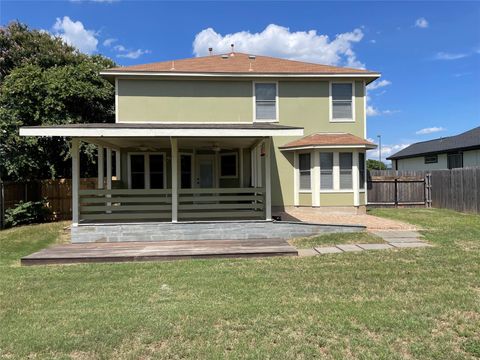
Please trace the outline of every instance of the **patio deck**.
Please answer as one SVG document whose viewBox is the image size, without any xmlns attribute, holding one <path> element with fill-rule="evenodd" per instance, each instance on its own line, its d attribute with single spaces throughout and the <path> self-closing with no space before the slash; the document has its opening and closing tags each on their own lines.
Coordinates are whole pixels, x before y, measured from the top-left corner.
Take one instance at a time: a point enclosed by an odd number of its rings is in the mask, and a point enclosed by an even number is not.
<svg viewBox="0 0 480 360">
<path fill-rule="evenodd" d="M 173 240 L 152 242 L 91 243 L 71 244 L 58 245 L 47 248 L 24 257 L 20 260 L 22 265 L 60 264 L 77 263 L 110 262 L 145 261 L 153 261 L 187 259 L 198 258 L 202 259 L 211 258 L 235 258 L 281 256 L 298 256 L 297 250 L 282 239 L 250 239 L 246 240 L 209 240 L 177 241 Z"/>
</svg>

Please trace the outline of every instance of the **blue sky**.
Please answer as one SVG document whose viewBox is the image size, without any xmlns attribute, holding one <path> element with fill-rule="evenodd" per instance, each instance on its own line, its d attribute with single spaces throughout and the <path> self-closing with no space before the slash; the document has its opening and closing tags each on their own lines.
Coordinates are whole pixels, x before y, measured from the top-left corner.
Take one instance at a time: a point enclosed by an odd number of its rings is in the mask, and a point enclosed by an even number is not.
<svg viewBox="0 0 480 360">
<path fill-rule="evenodd" d="M 362 66 L 382 73 L 380 86 L 369 90 L 368 137 L 376 140 L 378 134 L 382 134 L 383 155 L 387 155 L 410 143 L 456 134 L 480 125 L 480 3 L 475 2 L 221 2 L 95 1 L 11 1 L 1 0 L 0 5 L 0 21 L 2 25 L 17 19 L 33 28 L 42 29 L 61 36 L 87 53 L 100 53 L 112 58 L 119 64 L 126 65 L 189 57 L 205 53 L 210 45 L 218 53 L 227 51 L 232 40 L 238 51 L 242 51 L 338 65 Z"/>
</svg>

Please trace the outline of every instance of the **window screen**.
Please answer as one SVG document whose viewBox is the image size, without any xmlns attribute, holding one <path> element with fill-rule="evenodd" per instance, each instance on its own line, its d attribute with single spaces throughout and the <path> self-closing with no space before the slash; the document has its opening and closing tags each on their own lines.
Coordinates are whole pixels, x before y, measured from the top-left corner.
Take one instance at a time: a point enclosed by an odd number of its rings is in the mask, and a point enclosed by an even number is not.
<svg viewBox="0 0 480 360">
<path fill-rule="evenodd" d="M 320 189 L 333 189 L 333 153 L 320 153 Z"/>
<path fill-rule="evenodd" d="M 163 155 L 159 154 L 149 154 L 150 180 L 150 189 L 160 189 L 164 188 L 164 159 Z"/>
<path fill-rule="evenodd" d="M 223 154 L 225 155 L 221 155 L 221 161 L 220 176 L 223 177 L 236 177 L 237 175 L 237 158 L 236 154 Z"/>
<path fill-rule="evenodd" d="M 277 116 L 276 111 L 276 83 L 255 83 L 256 119 L 259 120 L 276 120 Z"/>
<path fill-rule="evenodd" d="M 359 187 L 360 189 L 364 189 L 365 187 L 365 153 L 359 153 L 358 161 L 359 177 Z"/>
<path fill-rule="evenodd" d="M 455 168 L 459 168 L 463 167 L 463 153 L 451 153 L 447 155 L 447 165 L 449 169 Z"/>
<path fill-rule="evenodd" d="M 352 96 L 353 92 L 351 83 L 333 83 L 332 86 L 332 119 L 353 119 L 352 104 Z"/>
<path fill-rule="evenodd" d="M 130 155 L 131 177 L 131 189 L 145 189 L 145 166 L 144 155 Z"/>
<path fill-rule="evenodd" d="M 300 185 L 300 190 L 310 190 L 311 188 L 311 170 L 310 155 L 309 153 L 305 153 L 303 154 L 299 154 L 299 172 L 300 180 L 299 187 Z"/>
<path fill-rule="evenodd" d="M 340 189 L 352 189 L 352 153 L 341 153 L 339 154 L 340 166 Z"/>
</svg>

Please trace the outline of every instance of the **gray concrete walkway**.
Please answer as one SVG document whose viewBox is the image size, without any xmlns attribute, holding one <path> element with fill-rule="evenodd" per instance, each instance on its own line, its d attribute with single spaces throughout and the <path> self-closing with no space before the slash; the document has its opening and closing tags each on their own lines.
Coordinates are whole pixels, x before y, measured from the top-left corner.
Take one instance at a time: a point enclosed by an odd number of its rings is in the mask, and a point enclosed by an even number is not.
<svg viewBox="0 0 480 360">
<path fill-rule="evenodd" d="M 387 230 L 383 231 L 371 231 L 371 233 L 380 237 L 385 241 L 385 243 L 371 244 L 344 244 L 333 246 L 316 247 L 312 249 L 298 249 L 298 255 L 303 257 L 321 255 L 349 252 L 358 252 L 372 250 L 380 250 L 400 248 L 413 248 L 430 247 L 431 245 L 423 241 L 422 237 L 418 232 L 409 230 L 405 231 L 401 230 L 389 231 Z"/>
</svg>

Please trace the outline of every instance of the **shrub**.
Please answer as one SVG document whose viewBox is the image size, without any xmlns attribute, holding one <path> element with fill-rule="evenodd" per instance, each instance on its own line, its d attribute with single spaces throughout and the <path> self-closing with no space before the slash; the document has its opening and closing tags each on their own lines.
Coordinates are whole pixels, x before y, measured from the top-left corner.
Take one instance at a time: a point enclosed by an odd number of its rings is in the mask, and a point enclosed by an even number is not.
<svg viewBox="0 0 480 360">
<path fill-rule="evenodd" d="M 47 207 L 46 199 L 41 201 L 31 201 L 25 202 L 21 201 L 13 208 L 7 209 L 5 212 L 5 227 L 12 227 L 27 224 L 44 222 L 49 220 L 51 213 Z"/>
</svg>

